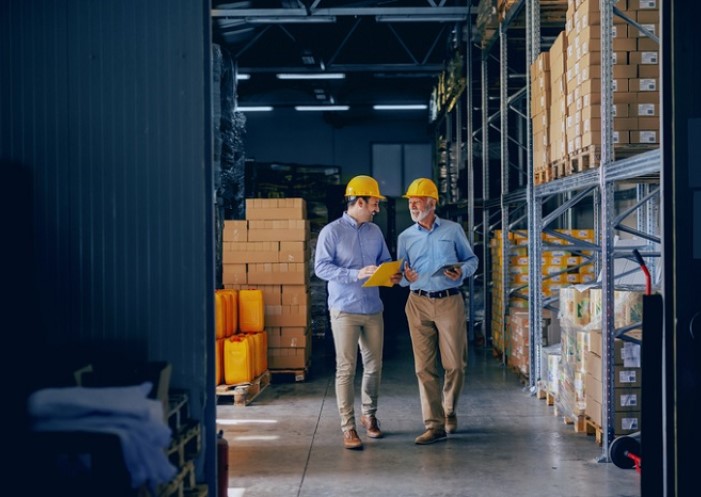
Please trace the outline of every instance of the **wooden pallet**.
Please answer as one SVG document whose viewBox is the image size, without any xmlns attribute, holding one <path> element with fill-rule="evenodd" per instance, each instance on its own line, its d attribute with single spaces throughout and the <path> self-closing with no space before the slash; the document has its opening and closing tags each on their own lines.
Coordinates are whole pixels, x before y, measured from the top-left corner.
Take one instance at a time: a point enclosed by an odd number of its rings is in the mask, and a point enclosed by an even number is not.
<svg viewBox="0 0 701 497">
<path fill-rule="evenodd" d="M 579 415 L 574 417 L 570 415 L 566 415 L 562 417 L 566 425 L 573 425 L 575 433 L 581 433 L 586 431 L 585 422 L 585 415 Z"/>
<path fill-rule="evenodd" d="M 247 406 L 270 384 L 271 378 L 271 370 L 267 370 L 252 381 L 233 385 L 220 385 L 216 387 L 216 393 L 219 399 L 233 398 L 234 405 L 239 406 Z"/>
<path fill-rule="evenodd" d="M 553 180 L 551 169 L 550 168 L 546 168 L 538 171 L 534 171 L 534 183 L 537 185 L 543 184 Z"/>
<path fill-rule="evenodd" d="M 556 161 L 553 161 L 550 165 L 551 179 L 555 179 L 562 178 L 571 174 L 571 162 L 566 157 Z"/>
<path fill-rule="evenodd" d="M 654 144 L 619 144 L 614 146 L 614 156 L 615 160 L 619 160 L 627 158 L 652 150 L 658 149 L 660 145 Z"/>
<path fill-rule="evenodd" d="M 587 416 L 585 420 L 585 427 L 587 435 L 595 435 L 595 439 L 598 446 L 602 446 L 603 440 L 603 432 L 601 427 L 591 420 L 591 418 Z"/>
<path fill-rule="evenodd" d="M 307 365 L 307 367 L 299 369 L 274 369 L 270 370 L 271 374 L 278 378 L 282 380 L 293 380 L 296 382 L 301 382 L 305 381 L 309 373 L 309 369 L 310 365 Z"/>
<path fill-rule="evenodd" d="M 202 445 L 201 424 L 195 420 L 190 419 L 179 430 L 173 437 L 171 444 L 167 451 L 167 454 L 170 460 L 175 466 L 182 467 L 187 461 L 195 459 L 199 453 Z"/>
<path fill-rule="evenodd" d="M 574 173 L 579 172 L 583 172 L 590 169 L 594 169 L 599 167 L 601 160 L 601 147 L 598 145 L 591 145 L 569 155 L 569 159 L 571 163 L 571 168 Z"/>
</svg>

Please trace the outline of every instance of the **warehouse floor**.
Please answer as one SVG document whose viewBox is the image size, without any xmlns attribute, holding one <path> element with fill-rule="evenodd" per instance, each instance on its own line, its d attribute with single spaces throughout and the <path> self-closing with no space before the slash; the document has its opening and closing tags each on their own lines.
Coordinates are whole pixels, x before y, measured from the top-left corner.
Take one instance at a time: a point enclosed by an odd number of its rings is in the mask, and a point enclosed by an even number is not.
<svg viewBox="0 0 701 497">
<path fill-rule="evenodd" d="M 404 497 L 451 496 L 498 497 L 508 496 L 607 497 L 640 496 L 639 473 L 596 461 L 603 454 L 592 436 L 575 432 L 573 426 L 554 414 L 553 407 L 531 395 L 513 372 L 492 356 L 491 349 L 470 346 L 466 384 L 458 411 L 459 430 L 446 441 L 427 446 L 416 445 L 413 439 L 423 431 L 410 342 L 405 331 L 396 336 L 386 333 L 385 358 L 378 415 L 385 438 L 369 439 L 362 428 L 358 430 L 365 447 L 362 451 L 344 450 L 334 392 L 333 349 L 328 340 L 314 341 L 311 368 L 305 381 L 297 382 L 273 374 L 271 383 L 248 406 L 218 405 L 218 428 L 223 429 L 229 445 L 229 496 L 261 497 L 362 496 Z M 359 370 L 356 385 L 356 397 L 359 391 Z M 359 402 L 357 398 L 355 415 L 359 416 Z"/>
</svg>

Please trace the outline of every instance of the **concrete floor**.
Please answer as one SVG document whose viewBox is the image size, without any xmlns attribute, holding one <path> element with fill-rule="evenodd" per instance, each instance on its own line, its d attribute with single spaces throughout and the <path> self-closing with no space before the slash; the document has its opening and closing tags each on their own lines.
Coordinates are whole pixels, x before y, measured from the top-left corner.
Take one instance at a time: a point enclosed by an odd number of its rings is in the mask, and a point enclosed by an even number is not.
<svg viewBox="0 0 701 497">
<path fill-rule="evenodd" d="M 305 382 L 296 382 L 274 375 L 271 382 L 250 405 L 243 407 L 220 404 L 218 408 L 218 427 L 223 430 L 230 447 L 229 496 L 260 497 L 374 496 L 393 497 L 461 496 L 466 497 L 541 496 L 564 497 L 638 497 L 640 475 L 633 470 L 623 470 L 610 463 L 596 462 L 602 453 L 593 436 L 577 433 L 543 401 L 530 394 L 513 372 L 492 356 L 491 349 L 470 347 L 466 384 L 458 410 L 459 431 L 446 441 L 427 446 L 414 445 L 414 438 L 423 431 L 417 386 L 408 336 L 403 332 L 401 337 L 387 338 L 378 416 L 386 437 L 374 440 L 366 437 L 363 428 L 358 430 L 365 447 L 361 452 L 344 449 L 335 399 L 332 346 L 326 341 L 314 342 L 312 366 Z M 356 397 L 359 391 L 359 368 L 356 384 Z M 356 416 L 360 411 L 357 398 Z"/>
</svg>

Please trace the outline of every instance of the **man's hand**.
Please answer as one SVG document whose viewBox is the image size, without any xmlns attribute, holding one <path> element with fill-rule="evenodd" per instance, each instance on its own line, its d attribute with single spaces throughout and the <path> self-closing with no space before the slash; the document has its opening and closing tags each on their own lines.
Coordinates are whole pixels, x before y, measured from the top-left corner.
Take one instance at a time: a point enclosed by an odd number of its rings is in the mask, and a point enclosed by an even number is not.
<svg viewBox="0 0 701 497">
<path fill-rule="evenodd" d="M 359 270 L 358 275 L 358 279 L 364 279 L 368 278 L 374 274 L 377 269 L 377 266 L 373 265 L 369 265 Z"/>
<path fill-rule="evenodd" d="M 419 273 L 410 268 L 407 264 L 405 267 L 404 273 L 404 277 L 411 283 L 415 282 L 419 277 Z"/>
<path fill-rule="evenodd" d="M 460 267 L 456 267 L 454 268 L 450 268 L 445 270 L 444 273 L 445 276 L 454 281 L 456 281 L 462 278 L 462 271 Z"/>
</svg>

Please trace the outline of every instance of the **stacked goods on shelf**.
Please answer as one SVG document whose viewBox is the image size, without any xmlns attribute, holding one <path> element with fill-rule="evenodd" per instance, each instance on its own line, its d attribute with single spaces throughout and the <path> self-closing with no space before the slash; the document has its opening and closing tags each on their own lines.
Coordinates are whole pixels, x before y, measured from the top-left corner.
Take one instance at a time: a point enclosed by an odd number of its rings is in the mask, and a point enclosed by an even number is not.
<svg viewBox="0 0 701 497">
<path fill-rule="evenodd" d="M 602 112 L 612 112 L 614 157 L 618 159 L 658 146 L 660 125 L 659 115 L 659 44 L 617 16 L 613 16 L 612 49 L 612 71 L 613 109 L 601 109 L 601 20 L 599 0 L 578 0 L 570 2 L 567 12 L 564 36 L 559 36 L 548 51 L 551 78 L 549 135 L 550 155 L 550 175 L 534 170 L 536 184 L 600 166 Z M 637 22 L 645 29 L 655 35 L 659 33 L 659 0 L 619 0 L 614 4 L 627 17 Z M 534 147 L 536 130 L 542 128 L 542 116 L 533 115 Z M 537 67 L 531 67 L 531 71 L 538 71 Z"/>
<path fill-rule="evenodd" d="M 561 288 L 559 292 L 560 298 L 561 354 L 561 363 L 558 390 L 556 405 L 559 413 L 573 420 L 583 417 L 585 413 L 586 401 L 584 386 L 584 381 L 586 373 L 584 359 L 585 352 L 589 347 L 589 331 L 587 327 L 590 322 L 589 299 L 589 289 L 580 290 L 576 287 L 570 286 Z"/>
<path fill-rule="evenodd" d="M 495 34 L 499 26 L 499 19 L 497 11 L 497 0 L 480 0 L 478 7 L 476 21 L 476 30 L 481 40 L 482 47 L 486 47 L 489 42 Z"/>
<path fill-rule="evenodd" d="M 601 405 L 605 383 L 602 379 L 602 367 L 603 339 L 601 331 L 602 292 L 600 287 L 582 285 L 562 288 L 560 292 L 560 318 L 564 336 L 568 337 L 567 344 L 563 338 L 562 353 L 564 366 L 561 372 L 558 406 L 565 414 L 574 417 L 586 415 L 596 427 L 600 427 L 602 422 L 602 409 Z M 615 435 L 629 434 L 640 429 L 640 391 L 641 369 L 639 344 L 615 338 L 613 358 L 614 384 L 614 396 L 611 400 L 615 423 L 614 429 Z M 614 291 L 614 320 L 616 329 L 640 322 L 642 309 L 642 291 L 621 288 Z M 640 339 L 640 331 L 631 332 Z"/>
<path fill-rule="evenodd" d="M 613 363 L 614 379 L 613 397 L 610 401 L 611 407 L 614 412 L 614 424 L 613 428 L 615 436 L 628 434 L 641 430 L 641 378 L 642 374 L 641 361 L 641 345 L 615 338 L 614 343 Z M 601 426 L 603 387 L 604 383 L 601 378 L 603 345 L 603 337 L 599 329 L 591 331 L 589 347 L 585 357 L 587 373 L 585 378 L 586 404 L 585 413 L 596 426 Z"/>
<path fill-rule="evenodd" d="M 529 280 L 529 263 L 527 246 L 528 240 L 524 232 L 509 232 L 509 272 L 505 283 L 511 292 L 508 302 L 502 302 L 502 230 L 494 230 L 490 244 L 492 266 L 491 270 L 492 292 L 492 312 L 491 325 L 493 346 L 497 354 L 517 349 L 527 351 L 528 343 L 515 343 L 516 337 L 505 339 L 503 330 L 508 329 L 510 315 L 515 312 L 528 310 L 527 287 Z M 587 262 L 591 252 L 569 250 L 564 239 L 543 232 L 540 237 L 549 249 L 543 251 L 541 265 L 542 290 L 545 297 L 555 297 L 561 287 L 573 284 L 594 281 L 593 265 Z M 595 233 L 590 229 L 559 229 L 555 231 L 568 237 L 593 243 Z M 557 337 L 549 335 L 555 329 L 549 329 L 546 343 L 556 343 Z M 562 249 L 554 248 L 561 245 Z M 506 319 L 505 323 L 502 314 Z"/>
<path fill-rule="evenodd" d="M 550 180 L 550 170 L 549 166 L 550 160 L 550 106 L 552 101 L 551 90 L 551 77 L 549 52 L 541 52 L 531 67 L 531 106 L 533 145 L 532 157 L 535 183 L 540 184 Z"/>
<path fill-rule="evenodd" d="M 558 395 L 562 354 L 561 356 L 561 343 L 547 346 L 542 348 L 541 361 L 541 373 L 542 377 L 539 381 L 538 386 L 539 390 L 544 391 L 547 396 L 549 405 L 553 404 Z"/>
<path fill-rule="evenodd" d="M 528 311 L 514 311 L 509 314 L 508 326 L 509 330 L 506 340 L 507 344 L 507 364 L 520 374 L 526 377 L 529 377 L 529 348 L 530 344 L 529 335 L 529 315 Z"/>
<path fill-rule="evenodd" d="M 246 221 L 225 221 L 223 256 L 223 282 L 226 287 L 242 290 L 253 288 L 261 291 L 263 296 L 265 329 L 267 334 L 268 366 L 270 370 L 307 369 L 311 355 L 311 323 L 309 282 L 310 276 L 310 224 L 306 217 L 306 201 L 300 198 L 276 199 L 246 199 Z M 235 240 L 227 237 L 227 227 L 228 233 L 237 235 Z"/>
</svg>

